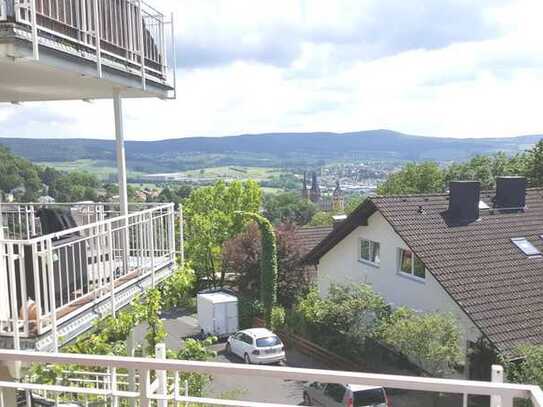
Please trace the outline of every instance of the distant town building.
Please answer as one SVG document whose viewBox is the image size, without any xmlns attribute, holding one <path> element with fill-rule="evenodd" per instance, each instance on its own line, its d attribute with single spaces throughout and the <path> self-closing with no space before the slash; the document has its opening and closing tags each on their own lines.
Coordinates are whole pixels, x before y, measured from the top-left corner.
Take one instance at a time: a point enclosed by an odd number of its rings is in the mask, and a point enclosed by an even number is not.
<svg viewBox="0 0 543 407">
<path fill-rule="evenodd" d="M 309 200 L 318 206 L 323 211 L 342 211 L 344 208 L 344 198 L 339 181 L 336 181 L 336 187 L 332 194 L 322 194 L 318 179 L 317 174 L 314 170 L 311 174 L 312 180 L 311 186 L 308 190 L 307 179 L 307 173 L 304 172 L 302 191 L 302 199 Z"/>
</svg>

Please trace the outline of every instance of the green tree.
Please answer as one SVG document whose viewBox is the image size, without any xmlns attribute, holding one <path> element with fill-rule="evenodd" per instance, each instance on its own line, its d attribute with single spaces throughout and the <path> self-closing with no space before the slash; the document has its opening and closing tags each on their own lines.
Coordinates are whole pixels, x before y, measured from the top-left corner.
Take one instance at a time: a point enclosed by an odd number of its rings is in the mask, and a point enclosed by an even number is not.
<svg viewBox="0 0 543 407">
<path fill-rule="evenodd" d="M 314 215 L 309 223 L 309 226 L 315 227 L 320 226 L 329 226 L 333 225 L 334 219 L 333 221 L 334 212 L 329 212 L 319 211 Z"/>
<path fill-rule="evenodd" d="M 524 384 L 530 384 L 537 385 L 543 388 L 543 345 L 522 345 L 516 349 L 514 353 L 520 357 L 518 359 L 506 361 L 506 372 L 509 382 Z"/>
<path fill-rule="evenodd" d="M 377 192 L 381 195 L 400 195 L 426 193 L 434 193 L 443 192 L 445 185 L 444 175 L 442 170 L 436 162 L 424 162 L 419 164 L 413 163 L 409 163 L 400 171 L 389 176 L 387 180 L 378 186 Z"/>
<path fill-rule="evenodd" d="M 38 168 L 31 163 L 31 162 L 11 154 L 7 148 L 0 146 L 0 179 L 0 192 L 8 193 L 17 188 L 21 188 L 21 194 L 15 198 L 18 200 L 32 201 L 36 199 L 42 191 L 42 183 L 38 172 Z"/>
<path fill-rule="evenodd" d="M 525 154 L 525 165 L 523 169 L 524 173 L 528 179 L 530 185 L 534 187 L 543 186 L 543 140 L 540 140 L 534 147 Z"/>
<path fill-rule="evenodd" d="M 184 206 L 184 213 L 186 221 L 186 250 L 187 256 L 191 261 L 199 280 L 206 279 L 215 287 L 224 285 L 225 277 L 225 270 L 222 266 L 222 253 L 224 243 L 241 232 L 246 224 L 246 219 L 240 215 L 239 211 L 258 212 L 261 204 L 261 189 L 255 181 L 240 182 L 236 181 L 227 186 L 224 182 L 218 182 L 213 186 L 200 188 L 192 191 Z"/>
<path fill-rule="evenodd" d="M 453 164 L 445 170 L 445 180 L 446 184 L 454 180 L 476 180 L 481 182 L 481 189 L 493 189 L 495 186 L 495 180 L 497 176 L 512 175 L 519 175 L 523 172 L 522 168 L 525 162 L 525 155 L 520 155 L 510 158 L 504 153 L 497 153 L 493 155 L 479 155 L 464 163 Z"/>
<path fill-rule="evenodd" d="M 292 192 L 286 192 L 288 193 L 272 194 L 266 194 L 264 197 L 264 215 L 268 220 L 274 224 L 283 223 L 294 223 L 298 225 L 306 225 L 311 219 L 317 211 L 317 207 L 311 202 L 302 198 L 299 194 Z"/>
</svg>

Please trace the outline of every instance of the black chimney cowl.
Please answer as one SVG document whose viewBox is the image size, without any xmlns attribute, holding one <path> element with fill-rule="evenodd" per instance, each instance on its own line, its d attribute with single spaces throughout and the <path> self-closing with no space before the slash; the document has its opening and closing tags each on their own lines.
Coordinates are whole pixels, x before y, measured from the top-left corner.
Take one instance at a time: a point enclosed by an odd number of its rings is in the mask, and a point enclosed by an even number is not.
<svg viewBox="0 0 543 407">
<path fill-rule="evenodd" d="M 450 181 L 449 188 L 450 193 L 449 198 L 449 204 L 448 215 L 449 219 L 455 223 L 469 223 L 479 219 L 480 186 L 480 182 L 476 181 Z"/>
<path fill-rule="evenodd" d="M 494 207 L 498 209 L 508 209 L 513 210 L 524 209 L 526 205 L 527 179 L 525 177 L 515 176 L 502 176 L 496 178 L 496 195 L 494 201 Z"/>
</svg>

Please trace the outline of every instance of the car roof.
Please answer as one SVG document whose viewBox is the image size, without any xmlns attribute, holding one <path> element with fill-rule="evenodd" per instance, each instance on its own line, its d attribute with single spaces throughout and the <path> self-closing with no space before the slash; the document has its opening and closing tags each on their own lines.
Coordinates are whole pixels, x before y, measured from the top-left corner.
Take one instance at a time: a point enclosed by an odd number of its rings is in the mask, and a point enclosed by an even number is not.
<svg viewBox="0 0 543 407">
<path fill-rule="evenodd" d="M 275 337 L 275 334 L 269 330 L 265 328 L 249 328 L 251 329 L 247 329 L 240 331 L 254 338 L 259 338 L 266 337 L 274 335 Z"/>
<path fill-rule="evenodd" d="M 379 389 L 383 389 L 383 387 L 379 386 L 358 385 L 354 385 L 350 384 L 345 387 L 349 388 L 351 391 L 355 392 L 369 390 Z"/>
</svg>

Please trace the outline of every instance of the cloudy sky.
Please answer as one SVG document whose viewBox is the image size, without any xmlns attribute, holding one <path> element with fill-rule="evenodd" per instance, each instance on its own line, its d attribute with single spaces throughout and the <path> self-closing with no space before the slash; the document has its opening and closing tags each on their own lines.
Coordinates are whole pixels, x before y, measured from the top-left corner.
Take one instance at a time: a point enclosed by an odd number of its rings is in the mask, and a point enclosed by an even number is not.
<svg viewBox="0 0 543 407">
<path fill-rule="evenodd" d="M 381 128 L 428 136 L 477 137 L 543 133 L 543 2 L 538 0 L 154 0 L 148 0 L 162 11 L 175 11 L 177 30 L 178 99 L 174 101 L 147 100 L 127 101 L 125 105 L 127 138 L 137 140 L 195 136 L 212 136 L 285 131 L 328 131 L 341 132 Z M 102 101 L 91 104 L 76 102 L 25 104 L 21 106 L 0 105 L 0 137 L 74 137 L 113 138 L 112 102 Z"/>
</svg>

